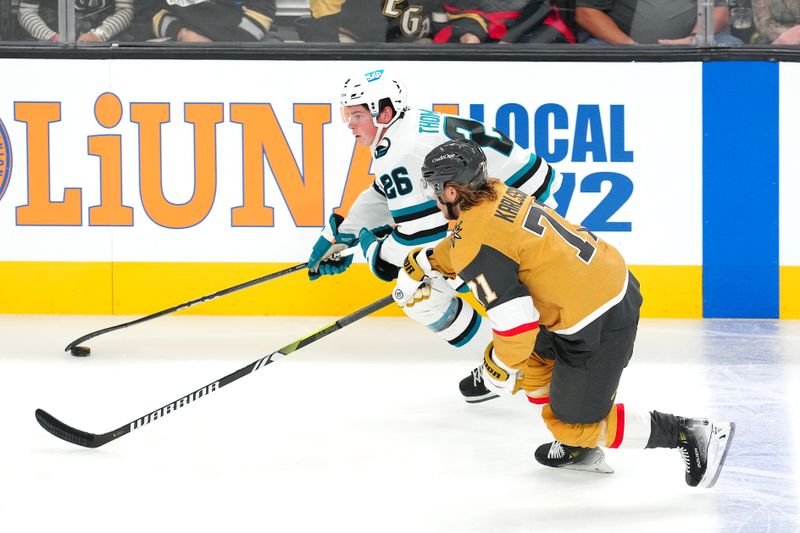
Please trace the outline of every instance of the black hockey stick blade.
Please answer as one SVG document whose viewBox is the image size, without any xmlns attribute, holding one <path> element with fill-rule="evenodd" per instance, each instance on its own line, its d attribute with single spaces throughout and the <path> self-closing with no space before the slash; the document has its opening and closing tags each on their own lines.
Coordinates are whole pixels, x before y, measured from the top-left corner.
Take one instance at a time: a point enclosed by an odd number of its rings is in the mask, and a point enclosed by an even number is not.
<svg viewBox="0 0 800 533">
<path fill-rule="evenodd" d="M 198 304 L 206 302 L 231 293 L 263 283 L 306 268 L 309 263 L 303 263 L 239 284 L 177 305 L 134 320 L 109 327 L 91 332 L 80 337 L 72 341 L 66 346 L 65 351 L 69 352 L 84 342 L 100 335 L 128 327 L 188 308 Z"/>
<path fill-rule="evenodd" d="M 101 434 L 90 433 L 73 427 L 63 422 L 41 409 L 35 411 L 36 419 L 43 429 L 58 438 L 70 443 L 89 448 L 98 448 L 171 413 L 233 382 L 331 334 L 393 303 L 392 295 L 388 295 L 344 317 L 325 327 L 255 361 L 209 384 L 179 398 L 172 402 L 112 431 Z"/>
<path fill-rule="evenodd" d="M 110 440 L 103 435 L 99 435 L 82 431 L 74 428 L 60 421 L 42 409 L 37 409 L 35 412 L 36 419 L 42 427 L 50 433 L 68 442 L 89 448 L 96 448 L 103 445 Z"/>
</svg>

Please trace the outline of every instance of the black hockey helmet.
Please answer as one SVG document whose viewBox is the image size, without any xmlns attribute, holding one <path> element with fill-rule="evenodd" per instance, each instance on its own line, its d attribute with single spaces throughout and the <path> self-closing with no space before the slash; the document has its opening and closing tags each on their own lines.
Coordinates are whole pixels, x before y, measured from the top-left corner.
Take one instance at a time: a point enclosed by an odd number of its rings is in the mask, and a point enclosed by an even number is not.
<svg viewBox="0 0 800 533">
<path fill-rule="evenodd" d="M 456 139 L 444 143 L 436 147 L 426 155 L 422 169 L 422 185 L 424 189 L 431 190 L 436 197 L 441 197 L 444 187 L 448 183 L 454 183 L 467 186 L 476 187 L 481 185 L 487 181 L 487 167 L 485 154 L 479 145 L 472 140 L 464 139 Z"/>
</svg>

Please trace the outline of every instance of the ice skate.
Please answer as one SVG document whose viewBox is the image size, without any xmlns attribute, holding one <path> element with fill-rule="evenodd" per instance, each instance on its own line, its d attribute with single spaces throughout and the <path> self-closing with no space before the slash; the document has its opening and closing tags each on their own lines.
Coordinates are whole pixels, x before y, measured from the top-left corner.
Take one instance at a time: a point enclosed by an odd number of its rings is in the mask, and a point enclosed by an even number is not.
<svg viewBox="0 0 800 533">
<path fill-rule="evenodd" d="M 724 422 L 715 424 L 707 419 L 680 418 L 680 431 L 678 448 L 684 461 L 686 469 L 685 480 L 689 486 L 713 487 L 719 476 L 733 438 L 735 427 L 734 422 Z"/>
<path fill-rule="evenodd" d="M 460 391 L 466 402 L 471 403 L 478 403 L 497 398 L 499 395 L 491 391 L 484 385 L 482 366 L 478 366 L 472 371 L 470 375 L 460 381 L 459 386 Z"/>
<path fill-rule="evenodd" d="M 605 461 L 603 451 L 600 447 L 589 448 L 576 447 L 565 445 L 556 440 L 551 443 L 546 443 L 538 447 L 535 453 L 535 458 L 540 464 L 550 467 L 610 474 L 615 472 Z"/>
</svg>

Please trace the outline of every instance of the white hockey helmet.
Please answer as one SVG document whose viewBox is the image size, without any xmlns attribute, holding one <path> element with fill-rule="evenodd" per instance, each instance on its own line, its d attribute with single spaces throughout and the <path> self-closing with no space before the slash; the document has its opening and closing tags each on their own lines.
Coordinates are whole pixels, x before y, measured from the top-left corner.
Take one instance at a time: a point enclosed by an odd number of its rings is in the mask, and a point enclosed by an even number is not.
<svg viewBox="0 0 800 533">
<path fill-rule="evenodd" d="M 347 106 L 366 105 L 373 117 L 373 122 L 380 128 L 386 128 L 401 116 L 407 109 L 407 92 L 404 84 L 401 79 L 386 69 L 379 69 L 352 75 L 344 84 L 341 94 L 342 117 L 346 122 L 349 118 L 346 110 Z M 380 124 L 375 121 L 383 106 L 387 105 L 386 99 L 391 104 L 396 114 L 388 124 Z"/>
</svg>

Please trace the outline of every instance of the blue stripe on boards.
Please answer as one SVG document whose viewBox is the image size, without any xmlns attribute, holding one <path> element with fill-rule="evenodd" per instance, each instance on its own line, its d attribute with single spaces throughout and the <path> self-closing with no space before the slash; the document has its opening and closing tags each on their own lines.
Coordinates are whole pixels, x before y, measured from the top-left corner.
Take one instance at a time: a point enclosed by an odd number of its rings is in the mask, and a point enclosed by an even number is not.
<svg viewBox="0 0 800 533">
<path fill-rule="evenodd" d="M 707 318 L 779 318 L 779 267 L 778 200 L 779 144 L 778 99 L 779 63 L 719 61 L 703 63 L 703 315 Z"/>
</svg>

